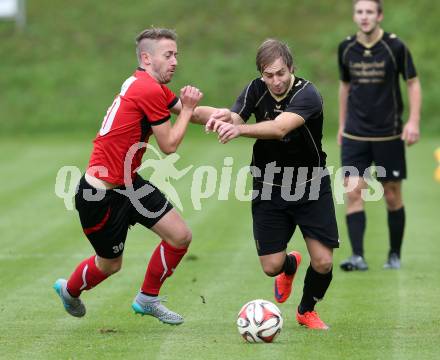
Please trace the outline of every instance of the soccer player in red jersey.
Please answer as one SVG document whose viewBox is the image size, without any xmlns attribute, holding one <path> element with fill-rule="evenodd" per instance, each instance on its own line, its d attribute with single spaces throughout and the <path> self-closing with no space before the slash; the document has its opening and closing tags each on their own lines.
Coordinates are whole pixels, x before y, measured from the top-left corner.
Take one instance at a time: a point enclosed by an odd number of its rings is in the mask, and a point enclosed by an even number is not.
<svg viewBox="0 0 440 360">
<path fill-rule="evenodd" d="M 122 264 L 122 255 L 128 228 L 137 223 L 149 228 L 162 239 L 152 255 L 141 288 L 131 306 L 136 313 L 154 316 L 164 323 L 179 324 L 183 322 L 183 317 L 162 305 L 163 299 L 158 296 L 162 284 L 174 271 L 185 254 L 192 238 L 191 232 L 182 218 L 157 188 L 137 174 L 150 135 L 154 135 L 161 150 L 167 154 L 175 152 L 182 140 L 190 121 L 204 124 L 215 108 L 196 106 L 203 96 L 200 90 L 192 86 L 186 86 L 181 89 L 179 98 L 165 85 L 171 81 L 177 66 L 177 54 L 176 33 L 167 29 L 151 28 L 140 33 L 136 39 L 139 67 L 123 84 L 113 103 L 109 108 L 94 142 L 94 146 L 87 171 L 80 181 L 75 202 L 84 232 L 94 248 L 96 254 L 82 261 L 67 280 L 61 278 L 55 282 L 54 287 L 68 313 L 76 317 L 84 317 L 86 310 L 80 298 L 82 291 L 91 289 L 119 270 Z M 170 121 L 170 111 L 178 115 L 174 125 Z"/>
</svg>

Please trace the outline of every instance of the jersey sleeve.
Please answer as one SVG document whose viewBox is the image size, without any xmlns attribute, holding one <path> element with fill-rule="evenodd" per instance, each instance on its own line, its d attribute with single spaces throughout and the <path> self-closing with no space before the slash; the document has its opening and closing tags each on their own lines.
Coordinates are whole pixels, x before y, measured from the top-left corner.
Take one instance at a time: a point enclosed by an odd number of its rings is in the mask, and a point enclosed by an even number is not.
<svg viewBox="0 0 440 360">
<path fill-rule="evenodd" d="M 232 112 L 237 113 L 246 123 L 252 114 L 254 110 L 255 106 L 256 96 L 256 87 L 254 83 L 256 81 L 254 80 L 245 88 L 239 96 L 234 104 L 231 109 Z"/>
<path fill-rule="evenodd" d="M 167 104 L 168 109 L 170 109 L 175 106 L 179 99 L 167 86 L 163 85 L 162 84 L 162 89 L 163 89 L 166 96 L 168 105 Z"/>
<path fill-rule="evenodd" d="M 399 42 L 399 44 L 396 58 L 398 71 L 402 74 L 403 78 L 406 80 L 413 78 L 417 76 L 417 73 L 413 61 L 411 54 L 409 50 L 403 42 Z"/>
<path fill-rule="evenodd" d="M 138 105 L 146 116 L 148 122 L 152 125 L 158 125 L 168 121 L 170 117 L 170 113 L 169 109 L 170 99 L 171 95 L 166 92 L 160 85 L 149 88 L 147 90 L 140 93 L 137 99 Z"/>
<path fill-rule="evenodd" d="M 285 110 L 285 111 L 297 114 L 303 118 L 306 123 L 307 123 L 309 119 L 313 118 L 320 114 L 323 110 L 323 103 L 322 98 L 317 89 L 310 83 L 306 83 L 302 89 L 294 94 Z"/>
<path fill-rule="evenodd" d="M 344 59 L 344 53 L 346 48 L 346 44 L 347 43 L 343 42 L 339 45 L 338 50 L 338 58 L 339 76 L 340 80 L 346 82 L 350 82 L 351 78 L 350 77 L 349 69 L 346 62 L 346 59 Z"/>
</svg>

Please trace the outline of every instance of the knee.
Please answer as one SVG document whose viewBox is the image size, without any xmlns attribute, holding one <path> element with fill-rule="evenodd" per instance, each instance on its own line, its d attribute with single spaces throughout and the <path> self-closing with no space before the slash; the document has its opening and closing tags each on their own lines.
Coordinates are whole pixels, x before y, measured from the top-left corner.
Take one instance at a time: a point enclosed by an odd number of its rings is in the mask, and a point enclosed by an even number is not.
<svg viewBox="0 0 440 360">
<path fill-rule="evenodd" d="M 107 259 L 103 260 L 103 259 L 98 260 L 97 266 L 101 272 L 108 276 L 110 276 L 120 271 L 122 267 L 122 257 L 115 259 Z"/>
<path fill-rule="evenodd" d="M 400 197 L 399 197 L 397 192 L 394 189 L 385 187 L 384 190 L 384 194 L 385 200 L 387 204 L 388 208 L 392 209 L 399 208 L 400 206 Z"/>
<path fill-rule="evenodd" d="M 281 271 L 281 265 L 273 263 L 269 263 L 267 264 L 263 264 L 262 267 L 264 272 L 267 276 L 272 277 L 277 276 Z"/>
<path fill-rule="evenodd" d="M 362 198 L 361 197 L 362 193 L 361 192 L 362 189 L 360 188 L 356 188 L 348 192 L 347 193 L 347 200 L 349 204 L 356 204 L 360 202 L 361 202 Z"/>
<path fill-rule="evenodd" d="M 333 266 L 333 257 L 330 255 L 324 255 L 313 259 L 311 259 L 311 263 L 314 270 L 319 273 L 324 274 L 325 274 L 331 271 Z"/>
<path fill-rule="evenodd" d="M 120 265 L 122 264 L 116 264 L 112 266 L 109 270 L 108 276 L 109 275 L 111 275 L 116 273 L 120 271 L 122 266 Z"/>
<path fill-rule="evenodd" d="M 182 230 L 179 234 L 174 240 L 174 245 L 179 248 L 188 248 L 192 240 L 192 233 L 190 229 L 189 228 L 185 228 L 187 229 Z"/>
</svg>

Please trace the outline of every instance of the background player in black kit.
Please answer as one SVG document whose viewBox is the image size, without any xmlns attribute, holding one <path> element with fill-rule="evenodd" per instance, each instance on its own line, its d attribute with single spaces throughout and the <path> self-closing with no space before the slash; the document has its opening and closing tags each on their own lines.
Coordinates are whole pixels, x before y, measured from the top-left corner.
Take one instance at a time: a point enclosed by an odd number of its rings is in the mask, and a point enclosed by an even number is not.
<svg viewBox="0 0 440 360">
<path fill-rule="evenodd" d="M 338 234 L 329 176 L 324 176 L 326 155 L 321 148 L 323 117 L 322 98 L 313 84 L 306 80 L 293 75 L 293 58 L 287 45 L 276 40 L 268 39 L 259 47 L 256 59 L 257 68 L 262 76 L 249 83 L 238 98 L 230 114 L 234 123 L 224 124 L 226 113 L 214 113 L 206 125 L 207 131 L 217 131 L 220 142 L 225 143 L 238 136 L 256 138 L 252 157 L 254 194 L 258 193 L 252 202 L 254 236 L 262 268 L 268 276 L 275 276 L 275 301 L 284 303 L 290 295 L 294 276 L 301 261 L 301 255 L 297 252 L 285 253 L 288 244 L 298 224 L 306 242 L 311 262 L 305 277 L 303 297 L 297 311 L 297 321 L 302 325 L 315 329 L 329 329 L 314 310 L 315 303 L 323 298 L 332 278 L 333 249 L 339 246 Z M 257 124 L 244 124 L 253 113 Z M 290 197 L 303 193 L 303 196 Z"/>
<path fill-rule="evenodd" d="M 364 172 L 372 163 L 385 169 L 387 175 L 378 179 L 382 182 L 388 214 L 390 248 L 384 268 L 400 269 L 400 258 L 405 222 L 405 213 L 401 190 L 401 180 L 406 178 L 405 142 L 410 146 L 419 140 L 419 128 L 421 101 L 421 88 L 409 50 L 397 36 L 383 31 L 380 26 L 383 17 L 382 0 L 354 0 L 354 13 L 353 18 L 359 29 L 357 34 L 349 37 L 339 45 L 338 58 L 340 77 L 339 103 L 340 104 L 338 142 L 341 146 L 342 166 L 352 166 L 358 169 L 359 174 L 346 174 L 345 184 L 350 190 L 347 194 L 347 226 L 353 255 L 341 263 L 341 268 L 346 271 L 355 270 L 367 270 L 368 266 L 364 258 L 363 241 L 366 224 L 366 220 L 361 192 L 367 185 L 363 178 Z M 402 126 L 403 103 L 399 85 L 399 74 L 407 82 L 409 105 L 409 116 L 406 126 Z"/>
</svg>

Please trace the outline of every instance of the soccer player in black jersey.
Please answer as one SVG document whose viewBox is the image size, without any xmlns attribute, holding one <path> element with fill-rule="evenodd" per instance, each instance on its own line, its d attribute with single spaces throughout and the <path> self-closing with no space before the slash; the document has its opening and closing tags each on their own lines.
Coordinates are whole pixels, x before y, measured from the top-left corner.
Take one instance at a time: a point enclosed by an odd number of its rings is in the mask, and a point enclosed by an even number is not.
<svg viewBox="0 0 440 360">
<path fill-rule="evenodd" d="M 287 45 L 277 40 L 269 39 L 262 43 L 257 52 L 256 63 L 261 76 L 251 81 L 245 88 L 234 104 L 228 120 L 225 112 L 214 113 L 206 125 L 208 131 L 217 131 L 220 142 L 225 143 L 239 136 L 257 139 L 253 147 L 252 166 L 254 193 L 252 204 L 253 228 L 257 250 L 263 270 L 269 276 L 275 277 L 275 301 L 285 302 L 291 293 L 294 276 L 301 261 L 301 254 L 295 251 L 285 253 L 288 243 L 298 225 L 304 237 L 310 256 L 310 265 L 305 276 L 303 295 L 296 317 L 300 324 L 312 329 L 328 329 L 326 325 L 314 310 L 316 302 L 323 298 L 332 278 L 333 249 L 339 246 L 338 233 L 330 181 L 325 165 L 326 156 L 321 147 L 323 120 L 323 108 L 322 99 L 316 87 L 310 82 L 293 74 L 294 67 L 291 53 Z M 255 117 L 256 124 L 246 124 L 252 113 Z"/>
<path fill-rule="evenodd" d="M 366 222 L 362 192 L 367 186 L 363 176 L 372 163 L 385 170 L 385 176 L 378 177 L 383 186 L 388 215 L 390 249 L 384 268 L 393 269 L 400 269 L 400 259 L 405 221 L 405 214 L 401 188 L 401 180 L 406 178 L 405 142 L 410 146 L 419 140 L 419 128 L 421 101 L 421 88 L 409 50 L 397 36 L 383 31 L 380 25 L 383 18 L 382 0 L 354 0 L 354 13 L 353 18 L 359 29 L 358 33 L 345 39 L 339 46 L 338 57 L 340 76 L 339 103 L 339 121 L 338 142 L 341 146 L 342 165 L 356 168 L 359 173 L 346 173 L 345 182 L 347 189 L 347 226 L 353 255 L 339 265 L 344 270 L 367 270 L 368 266 L 364 258 L 363 241 Z M 407 83 L 409 103 L 409 117 L 404 127 L 402 123 L 403 104 L 399 84 L 400 74 Z"/>
</svg>

